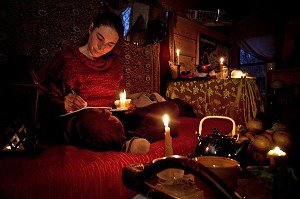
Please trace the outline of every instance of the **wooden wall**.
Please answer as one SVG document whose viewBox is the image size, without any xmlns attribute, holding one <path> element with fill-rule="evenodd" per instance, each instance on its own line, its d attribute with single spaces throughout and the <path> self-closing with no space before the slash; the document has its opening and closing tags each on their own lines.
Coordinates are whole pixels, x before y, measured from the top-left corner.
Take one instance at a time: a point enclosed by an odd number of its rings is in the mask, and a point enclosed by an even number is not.
<svg viewBox="0 0 300 199">
<path fill-rule="evenodd" d="M 200 52 L 199 45 L 199 41 L 201 37 L 201 34 L 214 38 L 220 41 L 229 42 L 226 36 L 207 27 L 198 24 L 184 17 L 180 16 L 170 13 L 170 17 L 168 19 L 168 23 L 169 27 L 168 31 L 169 40 L 165 39 L 161 42 L 160 55 L 160 79 L 161 83 L 160 90 L 160 94 L 164 96 L 166 91 L 166 87 L 169 80 L 170 81 L 171 76 L 169 68 L 168 61 L 175 61 L 176 49 L 180 49 L 180 62 L 185 64 L 187 70 L 193 71 L 196 65 L 199 64 L 199 56 Z"/>
<path fill-rule="evenodd" d="M 199 64 L 199 55 L 200 51 L 199 46 L 199 42 L 201 35 L 205 35 L 218 40 L 228 43 L 228 37 L 207 27 L 203 26 L 181 16 L 176 16 L 178 17 L 174 17 L 172 30 L 170 32 L 170 57 L 172 61 L 175 61 L 176 49 L 180 49 L 180 62 L 185 64 L 187 70 L 193 71 L 195 66 Z"/>
</svg>

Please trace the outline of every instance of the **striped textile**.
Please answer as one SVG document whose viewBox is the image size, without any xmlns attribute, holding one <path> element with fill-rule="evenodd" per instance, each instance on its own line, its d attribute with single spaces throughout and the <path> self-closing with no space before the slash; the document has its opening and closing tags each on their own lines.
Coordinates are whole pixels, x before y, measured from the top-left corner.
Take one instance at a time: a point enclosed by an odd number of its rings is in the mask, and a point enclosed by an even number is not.
<svg viewBox="0 0 300 199">
<path fill-rule="evenodd" d="M 148 154 L 138 155 L 128 153 L 107 151 L 108 152 L 96 152 L 71 146 L 43 146 L 42 151 L 36 158 L 20 157 L 12 157 L 0 159 L 0 198 L 7 199 L 70 199 L 85 199 L 116 198 L 120 199 L 133 198 L 137 193 L 124 187 L 122 181 L 122 168 L 131 164 L 149 162 L 156 158 L 164 156 L 164 139 L 151 144 L 150 152 Z M 193 153 L 198 142 L 194 132 L 198 129 L 200 118 L 190 118 L 180 117 L 179 136 L 173 139 L 173 148 L 174 154 L 183 155 L 187 155 Z"/>
</svg>

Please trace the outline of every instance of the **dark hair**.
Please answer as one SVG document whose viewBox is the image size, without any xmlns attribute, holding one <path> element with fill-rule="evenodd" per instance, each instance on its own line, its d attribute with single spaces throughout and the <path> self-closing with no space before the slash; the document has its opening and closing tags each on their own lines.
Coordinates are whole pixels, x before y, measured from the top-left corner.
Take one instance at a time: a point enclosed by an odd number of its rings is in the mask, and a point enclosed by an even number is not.
<svg viewBox="0 0 300 199">
<path fill-rule="evenodd" d="M 97 28 L 95 27 L 99 27 L 102 25 L 111 27 L 115 29 L 118 34 L 120 38 L 123 38 L 124 31 L 124 27 L 122 21 L 122 20 L 118 15 L 113 12 L 101 12 L 94 18 L 93 23 L 93 29 Z"/>
</svg>

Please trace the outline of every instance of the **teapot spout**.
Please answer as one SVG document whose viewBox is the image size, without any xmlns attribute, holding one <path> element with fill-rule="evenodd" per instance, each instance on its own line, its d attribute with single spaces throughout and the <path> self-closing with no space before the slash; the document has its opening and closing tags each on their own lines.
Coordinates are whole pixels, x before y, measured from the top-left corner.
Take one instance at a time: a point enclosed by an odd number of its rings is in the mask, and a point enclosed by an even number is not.
<svg viewBox="0 0 300 199">
<path fill-rule="evenodd" d="M 245 140 L 240 143 L 241 144 L 236 145 L 236 147 L 237 147 L 234 155 L 234 159 L 235 159 L 240 162 L 241 167 L 244 168 L 248 166 L 248 163 L 251 158 L 249 158 L 250 153 L 249 149 L 250 151 L 249 147 L 252 141 L 249 139 L 250 140 Z"/>
<path fill-rule="evenodd" d="M 248 140 L 243 140 L 240 144 L 236 145 L 237 147 L 234 155 L 236 156 L 240 154 L 247 154 L 249 145 L 250 145 L 252 141 L 250 139 Z"/>
</svg>

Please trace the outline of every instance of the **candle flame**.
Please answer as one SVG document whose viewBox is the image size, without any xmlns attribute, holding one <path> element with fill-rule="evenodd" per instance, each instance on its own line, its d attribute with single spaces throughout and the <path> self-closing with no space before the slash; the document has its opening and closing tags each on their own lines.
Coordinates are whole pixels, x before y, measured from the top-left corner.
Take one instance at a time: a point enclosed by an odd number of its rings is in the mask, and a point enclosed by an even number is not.
<svg viewBox="0 0 300 199">
<path fill-rule="evenodd" d="M 220 64 L 223 64 L 224 58 L 222 56 L 220 59 Z"/>
<path fill-rule="evenodd" d="M 169 119 L 168 115 L 166 114 L 164 114 L 163 118 L 164 126 L 167 127 L 168 127 Z"/>
<path fill-rule="evenodd" d="M 120 94 L 120 100 L 126 100 L 126 93 L 124 88 L 124 92 Z"/>
<path fill-rule="evenodd" d="M 283 151 L 277 146 L 276 147 L 268 152 L 268 155 L 271 155 L 284 156 L 287 154 Z"/>
<path fill-rule="evenodd" d="M 179 55 L 180 51 L 178 48 L 176 51 L 177 57 Z"/>
</svg>

